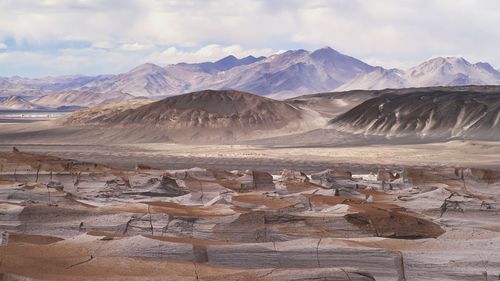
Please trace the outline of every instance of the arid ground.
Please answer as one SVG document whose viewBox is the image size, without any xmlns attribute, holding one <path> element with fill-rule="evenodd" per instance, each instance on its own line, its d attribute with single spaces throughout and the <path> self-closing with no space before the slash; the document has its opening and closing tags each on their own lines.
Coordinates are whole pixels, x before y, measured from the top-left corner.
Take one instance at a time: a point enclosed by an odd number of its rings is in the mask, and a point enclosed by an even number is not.
<svg viewBox="0 0 500 281">
<path fill-rule="evenodd" d="M 64 116 L 4 116 L 0 122 L 0 276 L 2 280 L 361 280 L 482 280 L 498 280 L 500 271 L 500 160 L 496 107 L 484 114 L 476 110 L 477 97 L 452 91 L 455 100 L 434 99 L 456 119 L 435 118 L 442 113 L 437 105 L 429 105 L 428 90 L 411 94 L 414 101 L 406 103 L 399 98 L 402 93 L 372 99 L 356 107 L 362 100 L 352 101 L 355 108 L 337 118 L 340 108 L 324 106 L 345 99 L 345 94 L 330 94 L 300 98 L 290 102 L 277 101 L 235 91 L 204 91 L 154 102 L 142 101 L 95 107 Z M 412 103 L 420 102 L 427 117 L 415 118 Z M 398 115 L 382 110 L 386 105 L 397 107 Z M 419 134 L 411 134 L 412 125 L 420 129 Z M 359 97 L 374 95 L 363 91 Z"/>
<path fill-rule="evenodd" d="M 3 236 L 0 252 L 2 280 L 319 280 L 496 280 L 500 271 L 500 225 L 498 221 L 500 206 L 499 144 L 492 142 L 453 141 L 445 143 L 418 145 L 384 145 L 322 148 L 312 147 L 274 147 L 243 145 L 203 145 L 147 144 L 104 146 L 40 144 L 2 145 L 0 155 L 0 226 Z"/>
</svg>

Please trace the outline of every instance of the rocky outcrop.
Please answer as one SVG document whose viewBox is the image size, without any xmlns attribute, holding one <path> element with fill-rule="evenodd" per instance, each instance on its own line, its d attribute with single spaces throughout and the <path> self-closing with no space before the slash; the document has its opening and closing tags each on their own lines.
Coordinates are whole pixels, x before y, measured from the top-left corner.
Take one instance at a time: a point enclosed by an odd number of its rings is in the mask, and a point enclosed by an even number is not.
<svg viewBox="0 0 500 281">
<path fill-rule="evenodd" d="M 352 179 L 352 173 L 348 171 L 344 171 L 335 169 L 329 169 L 324 171 L 317 173 L 311 175 L 311 178 L 315 180 L 332 181 L 336 180 L 337 179 L 348 179 L 348 180 Z"/>
<path fill-rule="evenodd" d="M 0 272 L 37 279 L 71 274 L 76 279 L 88 280 L 96 277 L 114 280 L 127 280 L 122 273 L 137 271 L 137 266 L 144 264 L 142 279 L 165 280 L 164 276 L 174 276 L 176 280 L 242 280 L 290 280 L 290 276 L 296 279 L 313 280 L 440 280 L 472 280 L 491 279 L 498 264 L 498 218 L 499 212 L 497 171 L 483 168 L 421 167 L 405 167 L 401 182 L 393 189 L 383 189 L 384 176 L 394 175 L 392 169 L 375 174 L 352 174 L 329 170 L 315 174 L 309 180 L 304 173 L 289 171 L 275 182 L 271 173 L 248 170 L 244 172 L 197 168 L 181 170 L 164 170 L 150 167 L 137 169 L 119 169 L 71 160 L 15 151 L 0 155 L 2 168 L 0 186 L 0 228 L 11 237 L 6 245 L 0 245 L 0 251 L 5 257 L 0 264 Z M 340 188 L 322 186 L 329 181 L 334 181 Z M 40 163 L 40 170 L 33 170 L 32 163 Z M 63 170 L 67 163 L 73 163 L 70 170 Z M 107 275 L 116 267 L 122 271 Z M 38 182 L 31 181 L 38 172 Z M 53 167 L 63 167 L 60 172 Z"/>
<path fill-rule="evenodd" d="M 281 176 L 281 181 L 285 181 L 304 182 L 309 182 L 309 177 L 304 173 L 300 171 L 290 170 L 286 169 L 282 171 Z"/>
<path fill-rule="evenodd" d="M 377 175 L 377 181 L 380 181 L 391 182 L 395 180 L 400 178 L 400 174 L 396 172 L 384 170 L 378 170 Z"/>
<path fill-rule="evenodd" d="M 489 93 L 478 90 L 463 91 L 443 88 L 432 91 L 425 89 L 418 89 L 407 94 L 389 93 L 366 101 L 330 121 L 330 127 L 343 131 L 374 136 L 382 136 L 391 138 L 436 140 L 455 139 L 499 140 L 500 130 L 497 121 L 497 115 L 500 109 L 500 99 L 498 93 Z"/>
</svg>

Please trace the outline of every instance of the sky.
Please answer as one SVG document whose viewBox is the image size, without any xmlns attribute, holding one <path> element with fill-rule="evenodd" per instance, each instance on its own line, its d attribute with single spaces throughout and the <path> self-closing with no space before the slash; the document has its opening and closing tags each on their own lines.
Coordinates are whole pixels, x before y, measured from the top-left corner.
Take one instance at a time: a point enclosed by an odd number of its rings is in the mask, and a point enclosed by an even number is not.
<svg viewBox="0 0 500 281">
<path fill-rule="evenodd" d="M 327 46 L 371 64 L 391 68 L 395 67 L 404 69 L 436 56 L 461 56 L 472 62 L 485 61 L 491 63 L 495 68 L 500 68 L 500 15 L 500 1 L 496 0 L 264 0 L 60 0 L 0 0 L 0 76 L 13 76 L 38 77 L 57 75 L 85 74 L 89 75 L 125 72 L 140 64 L 148 62 L 163 65 L 180 62 L 213 61 L 232 54 L 238 57 L 269 55 L 291 49 L 301 49 L 312 50 Z"/>
</svg>

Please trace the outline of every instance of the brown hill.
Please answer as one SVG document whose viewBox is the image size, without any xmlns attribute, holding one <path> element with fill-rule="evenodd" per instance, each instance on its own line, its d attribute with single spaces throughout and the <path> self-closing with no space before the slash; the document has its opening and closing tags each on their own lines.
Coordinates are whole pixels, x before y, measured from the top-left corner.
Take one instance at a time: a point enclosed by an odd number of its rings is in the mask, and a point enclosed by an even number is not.
<svg viewBox="0 0 500 281">
<path fill-rule="evenodd" d="M 62 119 L 64 125 L 75 125 L 79 127 L 86 127 L 118 129 L 129 135 L 133 132 L 144 135 L 140 137 L 135 136 L 134 139 L 144 139 L 144 141 L 159 140 L 158 135 L 168 135 L 168 140 L 202 142 L 221 141 L 226 142 L 241 139 L 250 139 L 263 134 L 278 134 L 282 132 L 288 133 L 303 127 L 307 121 L 314 119 L 308 117 L 318 117 L 313 113 L 300 109 L 285 102 L 271 99 L 239 91 L 227 90 L 222 91 L 207 90 L 178 96 L 170 97 L 163 100 L 132 108 L 109 109 L 103 114 L 102 108 L 97 108 L 80 111 Z"/>
</svg>

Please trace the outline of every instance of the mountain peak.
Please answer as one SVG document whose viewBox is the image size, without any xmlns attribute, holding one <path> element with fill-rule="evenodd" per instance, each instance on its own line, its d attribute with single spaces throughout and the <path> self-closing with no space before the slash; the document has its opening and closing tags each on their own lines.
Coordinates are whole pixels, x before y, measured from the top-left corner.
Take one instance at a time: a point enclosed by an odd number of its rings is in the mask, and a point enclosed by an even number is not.
<svg viewBox="0 0 500 281">
<path fill-rule="evenodd" d="M 423 75 L 424 73 L 428 73 L 438 71 L 442 72 L 457 71 L 457 69 L 462 70 L 471 66 L 469 62 L 462 57 L 453 57 L 436 57 L 426 61 L 410 69 L 411 75 Z"/>
<path fill-rule="evenodd" d="M 470 64 L 467 60 L 462 57 L 446 57 L 446 60 L 450 63 L 455 64 L 470 65 Z"/>
<path fill-rule="evenodd" d="M 455 65 L 470 65 L 470 64 L 467 60 L 462 57 L 458 57 L 449 56 L 445 57 L 438 57 L 434 58 L 422 63 L 421 65 L 427 64 L 438 65 L 448 64 Z"/>
<path fill-rule="evenodd" d="M 151 63 L 144 63 L 127 72 L 115 75 L 50 77 L 33 79 L 25 78 L 0 78 L 0 93 L 4 96 L 11 94 L 29 96 L 49 92 L 68 90 L 80 90 L 98 93 L 107 93 L 115 91 L 124 91 L 136 96 L 168 96 L 206 89 L 233 89 L 255 93 L 260 95 L 276 97 L 287 97 L 336 89 L 369 89 L 458 85 L 500 85 L 500 73 L 487 63 L 481 62 L 471 64 L 461 56 L 445 56 L 435 57 L 404 71 L 392 69 L 376 68 L 354 57 L 342 53 L 328 46 L 311 51 L 297 49 L 280 52 L 269 57 L 258 57 L 248 54 L 244 57 L 228 55 L 218 60 L 208 62 L 171 64 L 164 67 Z"/>
<path fill-rule="evenodd" d="M 472 64 L 462 57 L 437 57 L 420 64 L 412 68 L 407 71 L 407 79 L 411 82 L 410 86 L 440 86 L 473 85 L 495 85 L 500 83 L 499 74 L 490 66 L 483 64 Z"/>
<path fill-rule="evenodd" d="M 299 56 L 307 54 L 309 54 L 310 53 L 306 50 L 302 49 L 298 49 L 296 50 L 289 50 L 281 54 L 281 55 L 290 56 Z"/>
<path fill-rule="evenodd" d="M 255 56 L 248 56 L 244 58 L 240 59 L 239 59 L 233 55 L 230 55 L 213 63 L 219 71 L 225 71 L 238 66 L 251 64 L 258 61 L 262 60 L 264 57 L 258 58 L 253 57 Z"/>
<path fill-rule="evenodd" d="M 242 65 L 246 65 L 254 63 L 265 59 L 267 57 L 261 56 L 257 57 L 250 55 L 241 59 L 240 60 L 240 61 Z"/>
<path fill-rule="evenodd" d="M 145 63 L 136 67 L 129 71 L 129 72 L 133 72 L 150 71 L 162 71 L 163 69 L 162 67 L 152 63 Z"/>
<path fill-rule="evenodd" d="M 229 55 L 215 62 L 217 64 L 222 63 L 220 64 L 231 63 L 238 61 L 238 58 L 233 55 Z"/>
<path fill-rule="evenodd" d="M 325 47 L 318 49 L 312 52 L 311 56 L 320 55 L 336 55 L 340 54 L 339 52 L 332 48 L 328 46 L 325 46 Z"/>
<path fill-rule="evenodd" d="M 500 75 L 499 71 L 493 68 L 489 63 L 485 62 L 479 62 L 474 64 L 474 66 L 475 66 L 491 73 L 492 73 Z"/>
</svg>

